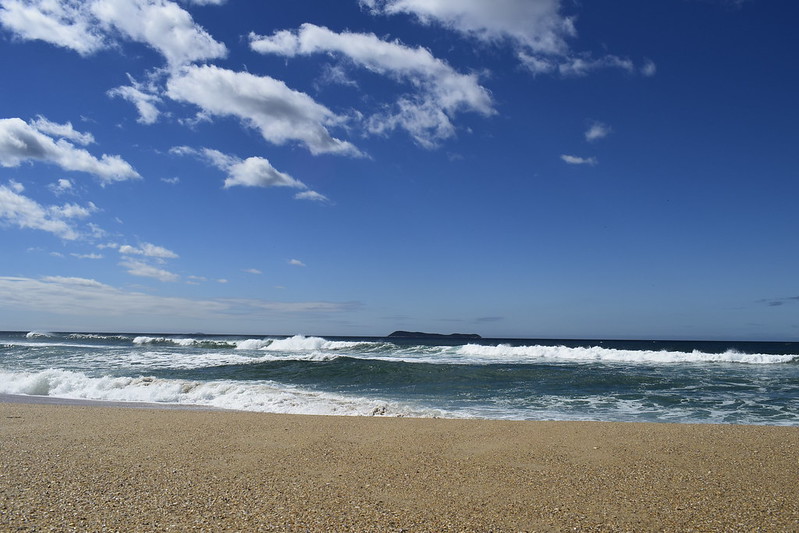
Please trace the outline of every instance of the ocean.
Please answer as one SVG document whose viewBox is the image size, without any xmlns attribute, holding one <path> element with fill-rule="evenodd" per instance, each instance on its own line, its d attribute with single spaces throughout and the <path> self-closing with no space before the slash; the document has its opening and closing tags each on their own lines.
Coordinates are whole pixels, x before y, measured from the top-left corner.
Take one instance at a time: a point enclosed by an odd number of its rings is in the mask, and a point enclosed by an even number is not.
<svg viewBox="0 0 799 533">
<path fill-rule="evenodd" d="M 144 402 L 170 406 L 201 406 L 224 409 L 303 414 L 505 419 L 510 420 L 571 420 L 778 425 L 799 426 L 799 343 L 662 341 L 593 341 L 506 339 L 469 340 L 360 337 L 180 335 L 23 332 L 0 332 L 0 394 L 121 402 Z"/>
</svg>

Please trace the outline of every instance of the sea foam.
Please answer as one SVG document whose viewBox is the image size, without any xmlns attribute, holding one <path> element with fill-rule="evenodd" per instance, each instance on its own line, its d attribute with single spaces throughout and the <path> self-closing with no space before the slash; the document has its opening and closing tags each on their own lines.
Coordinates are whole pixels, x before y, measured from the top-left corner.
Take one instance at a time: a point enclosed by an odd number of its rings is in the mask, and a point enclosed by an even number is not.
<svg viewBox="0 0 799 533">
<path fill-rule="evenodd" d="M 489 345 L 468 344 L 455 349 L 453 354 L 461 358 L 460 362 L 471 363 L 533 363 L 543 361 L 584 362 L 589 363 L 604 362 L 661 364 L 682 363 L 726 363 L 771 364 L 790 363 L 798 357 L 794 354 L 785 355 L 763 354 L 746 354 L 731 350 L 718 354 L 695 351 L 690 352 L 633 350 L 610 349 L 596 346 L 586 347 L 547 346 L 540 345 L 522 346 L 513 346 L 505 344 Z M 458 362 L 454 360 L 447 362 Z"/>
<path fill-rule="evenodd" d="M 10 373 L 0 372 L 0 393 L 8 394 L 46 396 L 68 399 L 80 399 L 125 402 L 163 403 L 181 405 L 196 405 L 235 410 L 295 414 L 308 414 L 362 416 L 382 415 L 387 416 L 437 417 L 446 415 L 441 410 L 418 408 L 405 404 L 377 399 L 348 396 L 285 385 L 269 381 L 242 382 L 222 380 L 206 382 L 146 377 L 91 377 L 79 372 L 51 369 L 35 373 Z"/>
</svg>

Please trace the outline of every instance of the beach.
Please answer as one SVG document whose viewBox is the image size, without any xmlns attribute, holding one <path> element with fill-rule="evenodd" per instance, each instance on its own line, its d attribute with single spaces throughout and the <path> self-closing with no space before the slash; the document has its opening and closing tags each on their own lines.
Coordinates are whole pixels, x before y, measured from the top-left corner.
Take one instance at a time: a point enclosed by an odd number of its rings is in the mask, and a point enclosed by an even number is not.
<svg viewBox="0 0 799 533">
<path fill-rule="evenodd" d="M 799 428 L 737 425 L 467 420 L 295 415 L 183 409 L 133 409 L 114 406 L 15 403 L 0 402 L 0 531 L 188 531 L 682 531 L 797 531 L 799 520 Z"/>
</svg>

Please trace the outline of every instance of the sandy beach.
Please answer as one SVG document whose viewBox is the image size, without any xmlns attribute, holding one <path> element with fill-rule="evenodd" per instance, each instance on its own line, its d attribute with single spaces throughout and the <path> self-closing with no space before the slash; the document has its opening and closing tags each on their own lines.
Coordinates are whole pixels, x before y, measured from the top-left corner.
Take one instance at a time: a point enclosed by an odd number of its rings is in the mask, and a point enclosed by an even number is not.
<svg viewBox="0 0 799 533">
<path fill-rule="evenodd" d="M 0 530 L 9 531 L 222 531 L 798 531 L 799 521 L 799 427 L 568 422 L 515 422 L 471 420 L 299 416 L 216 411 L 137 409 L 91 405 L 51 405 L 2 402 L 0 412 Z"/>
</svg>

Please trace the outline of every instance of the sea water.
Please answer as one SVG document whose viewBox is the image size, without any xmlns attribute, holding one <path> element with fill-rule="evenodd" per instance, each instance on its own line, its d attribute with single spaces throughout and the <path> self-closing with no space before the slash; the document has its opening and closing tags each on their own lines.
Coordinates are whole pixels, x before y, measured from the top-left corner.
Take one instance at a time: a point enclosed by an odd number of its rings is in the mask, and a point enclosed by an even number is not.
<svg viewBox="0 0 799 533">
<path fill-rule="evenodd" d="M 671 341 L 592 341 L 496 339 L 473 340 L 316 337 L 111 334 L 85 333 L 0 332 L 0 394 L 122 402 L 138 402 L 281 413 L 506 419 L 517 420 L 576 420 L 799 425 L 799 343 L 739 343 Z"/>
</svg>

